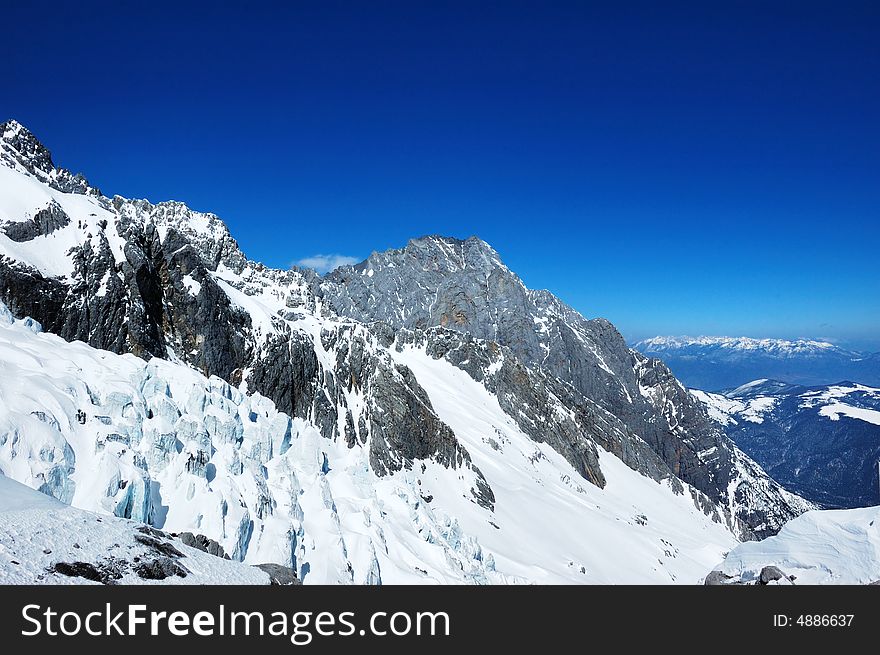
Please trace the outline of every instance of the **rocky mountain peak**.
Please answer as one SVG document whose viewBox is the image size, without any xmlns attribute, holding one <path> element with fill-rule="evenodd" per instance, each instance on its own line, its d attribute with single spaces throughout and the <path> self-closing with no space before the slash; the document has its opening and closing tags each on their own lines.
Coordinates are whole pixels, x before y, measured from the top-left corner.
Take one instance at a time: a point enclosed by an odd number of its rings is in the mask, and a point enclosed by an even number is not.
<svg viewBox="0 0 880 655">
<path fill-rule="evenodd" d="M 13 118 L 0 124 L 0 139 L 4 151 L 13 157 L 25 168 L 32 173 L 38 170 L 46 174 L 50 174 L 55 167 L 49 150 L 38 140 L 36 136 L 20 123 Z"/>
<path fill-rule="evenodd" d="M 453 237 L 438 235 L 427 235 L 409 241 L 404 251 L 407 255 L 428 262 L 446 259 L 451 267 L 463 269 L 475 269 L 489 271 L 503 265 L 497 252 L 487 243 L 476 236 L 472 236 L 464 240 Z"/>
<path fill-rule="evenodd" d="M 53 373 L 42 362 L 72 360 L 57 399 L 23 408 L 16 423 L 40 423 L 30 447 L 6 456 L 29 458 L 22 477 L 76 503 L 84 500 L 125 517 L 199 530 L 237 557 L 266 562 L 266 553 L 285 553 L 285 563 L 318 580 L 357 582 L 434 579 L 517 580 L 522 573 L 496 570 L 492 554 L 526 542 L 556 581 L 601 568 L 594 548 L 563 527 L 576 520 L 591 535 L 615 544 L 680 537 L 666 526 L 691 525 L 702 553 L 707 526 L 717 536 L 719 549 L 701 571 L 718 561 L 735 537 L 765 536 L 804 508 L 803 501 L 787 494 L 732 445 L 664 365 L 630 350 L 608 321 L 587 319 L 548 292 L 529 290 L 485 241 L 429 235 L 319 278 L 296 270 L 276 272 L 246 260 L 220 218 L 180 204 L 109 198 L 63 186 L 74 179 L 60 169 L 28 171 L 4 140 L 0 168 L 12 192 L 0 195 L 0 209 L 24 224 L 51 201 L 53 210 L 26 230 L 16 228 L 17 246 L 0 240 L 0 298 L 22 322 L 28 317 L 65 340 L 89 343 L 96 363 L 84 373 L 78 347 L 24 333 L 17 321 L 6 330 L 6 353 L 25 347 L 41 351 L 40 375 Z M 371 536 L 354 538 L 338 517 L 332 493 L 356 490 Z M 387 553 L 424 536 L 430 552 L 414 571 L 402 569 Z M 105 481 L 77 491 L 73 474 L 89 466 L 99 456 Z M 124 394 L 103 384 L 117 368 L 131 384 Z M 666 509 L 656 512 L 635 510 L 645 494 Z M 632 562 L 654 578 L 659 570 L 650 558 Z M 185 495 L 194 478 L 203 478 L 197 500 Z M 429 561 L 449 562 L 448 572 L 431 573 Z M 77 408 L 68 417 L 50 417 L 58 406 Z M 12 124 L 2 130 L 12 141 L 24 135 Z M 30 455 L 54 447 L 51 463 Z M 24 369 L 1 378 L 14 381 L 31 375 Z M 153 506 L 157 487 L 169 512 Z M 583 564 L 574 568 L 571 550 L 582 552 Z M 558 518 L 546 517 L 559 493 Z M 46 443 L 47 424 L 58 432 Z M 604 534 L 609 524 L 625 531 Z M 563 550 L 547 556 L 547 544 Z M 91 445 L 97 429 L 102 447 Z"/>
<path fill-rule="evenodd" d="M 475 236 L 464 239 L 434 234 L 412 239 L 402 248 L 373 253 L 367 260 L 356 265 L 337 269 L 342 272 L 336 277 L 348 277 L 353 271 L 371 277 L 370 269 L 374 272 L 387 269 L 395 269 L 400 272 L 407 270 L 410 274 L 475 275 L 484 278 L 497 268 L 509 273 L 495 250 L 486 242 Z"/>
<path fill-rule="evenodd" d="M 324 296 L 338 314 L 369 322 L 379 320 L 396 327 L 413 328 L 444 327 L 470 333 L 479 338 L 494 339 L 506 314 L 526 317 L 531 306 L 527 291 L 520 279 L 503 264 L 497 252 L 485 242 L 475 237 L 464 240 L 432 235 L 410 240 L 404 248 L 375 252 L 364 262 L 355 266 L 339 268 L 326 276 L 322 285 Z"/>
<path fill-rule="evenodd" d="M 50 152 L 34 134 L 18 121 L 11 119 L 0 124 L 0 159 L 12 168 L 25 172 L 54 188 L 62 192 L 95 195 L 100 195 L 99 190 L 91 188 L 84 176 L 72 173 L 68 170 L 56 168 Z"/>
</svg>

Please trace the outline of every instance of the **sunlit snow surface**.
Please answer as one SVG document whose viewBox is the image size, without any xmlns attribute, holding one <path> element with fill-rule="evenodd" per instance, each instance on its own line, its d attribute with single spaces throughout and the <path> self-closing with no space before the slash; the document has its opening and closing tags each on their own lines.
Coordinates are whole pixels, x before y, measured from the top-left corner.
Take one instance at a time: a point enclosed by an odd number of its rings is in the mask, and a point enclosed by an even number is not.
<svg viewBox="0 0 880 655">
<path fill-rule="evenodd" d="M 499 407 L 496 399 L 461 370 L 412 348 L 393 355 L 413 369 L 439 414 L 467 448 L 497 495 L 494 514 L 473 503 L 467 471 L 449 469 L 429 461 L 381 479 L 370 470 L 367 450 L 322 438 L 312 424 L 278 413 L 271 402 L 258 395 L 247 396 L 216 378 L 207 378 L 182 365 L 156 359 L 148 363 L 130 355 L 120 356 L 39 332 L 32 323 L 12 320 L 7 311 L 0 324 L 0 469 L 6 475 L 98 513 L 130 516 L 173 532 L 189 530 L 217 539 L 228 552 L 248 563 L 274 562 L 296 566 L 305 583 L 422 583 L 431 582 L 514 583 L 697 582 L 736 542 L 729 532 L 696 509 L 687 489 L 684 496 L 629 469 L 613 456 L 602 452 L 601 463 L 609 484 L 602 491 L 586 482 L 552 448 L 531 441 Z M 211 453 L 208 464 L 198 465 L 198 451 Z M 145 517 L 148 494 L 157 510 Z"/>
<path fill-rule="evenodd" d="M 138 555 L 143 556 L 146 549 L 136 539 L 140 535 L 134 522 L 122 519 L 103 517 L 68 506 L 0 474 L 0 584 L 99 584 L 82 577 L 70 577 L 49 571 L 56 562 L 99 562 L 111 557 L 128 561 Z M 174 547 L 184 555 L 179 561 L 186 571 L 186 577 L 173 576 L 162 581 L 144 579 L 130 571 L 116 581 L 120 584 L 217 584 L 269 584 L 268 576 L 258 569 L 233 561 L 225 560 L 189 547 L 175 540 Z"/>
<path fill-rule="evenodd" d="M 452 427 L 492 486 L 496 496 L 496 510 L 491 522 L 464 520 L 464 528 L 478 535 L 481 543 L 494 554 L 497 567 L 540 582 L 563 582 L 571 579 L 571 570 L 587 570 L 579 581 L 603 583 L 696 582 L 705 575 L 707 561 L 733 543 L 729 533 L 697 510 L 688 494 L 676 497 L 667 485 L 653 481 L 632 471 L 615 457 L 600 450 L 601 467 L 608 481 L 603 491 L 584 481 L 558 453 L 548 446 L 531 441 L 501 409 L 496 398 L 463 371 L 444 361 L 436 361 L 417 349 L 406 349 L 396 357 L 415 372 L 441 418 Z M 440 502 L 459 507 L 464 499 L 440 491 Z"/>
<path fill-rule="evenodd" d="M 73 273 L 74 268 L 73 259 L 67 254 L 70 249 L 88 240 L 84 235 L 89 234 L 94 239 L 101 231 L 106 235 L 116 262 L 124 261 L 123 249 L 124 241 L 117 235 L 115 227 L 116 216 L 102 206 L 95 197 L 60 192 L 19 171 L 0 164 L 0 224 L 7 222 L 18 222 L 31 219 L 37 212 L 46 208 L 53 202 L 57 203 L 72 220 L 69 224 L 49 234 L 19 243 L 12 240 L 0 230 L 0 255 L 31 265 L 49 276 L 67 277 Z M 106 221 L 106 227 L 100 227 L 100 221 Z"/>
<path fill-rule="evenodd" d="M 754 581 L 764 566 L 775 565 L 788 575 L 795 576 L 794 584 L 868 584 L 880 580 L 880 506 L 856 509 L 813 511 L 804 514 L 786 524 L 778 535 L 759 542 L 749 542 L 737 545 L 718 569 L 737 580 L 748 582 Z"/>
<path fill-rule="evenodd" d="M 809 408 L 818 407 L 821 415 L 833 420 L 839 420 L 841 416 L 857 419 L 880 426 L 880 410 L 854 406 L 853 399 L 857 402 L 859 397 L 863 396 L 874 401 L 880 401 L 880 389 L 858 384 L 849 385 L 835 385 L 818 392 L 810 392 L 801 396 L 802 401 L 801 406 Z"/>
<path fill-rule="evenodd" d="M 723 425 L 737 424 L 736 418 L 758 424 L 763 423 L 765 413 L 773 409 L 779 399 L 768 397 L 761 397 L 741 400 L 734 398 L 729 398 L 721 394 L 704 392 L 700 390 L 691 390 L 692 394 L 705 405 L 710 417 Z"/>
<path fill-rule="evenodd" d="M 587 483 L 554 449 L 526 437 L 489 391 L 461 370 L 418 349 L 379 346 L 371 336 L 370 347 L 412 369 L 441 419 L 448 424 L 484 475 L 496 497 L 494 513 L 474 502 L 475 473 L 466 467 L 451 469 L 429 460 L 381 478 L 370 467 L 369 446 L 325 439 L 312 423 L 279 413 L 271 401 L 247 390 L 247 370 L 240 389 L 174 361 L 120 356 L 43 333 L 32 320 L 16 320 L 0 308 L 0 473 L 82 509 L 147 522 L 168 532 L 193 531 L 217 540 L 232 557 L 250 564 L 271 562 L 294 567 L 305 583 L 695 583 L 737 542 L 729 531 L 697 509 L 687 484 L 681 494 L 634 471 L 609 453 L 599 452 L 605 489 Z M 59 192 L 8 159 L 0 167 L 0 223 L 27 221 L 54 202 L 66 212 L 70 224 L 19 244 L 0 232 L 0 254 L 49 276 L 70 277 L 75 270 L 72 247 L 106 239 L 117 263 L 125 260 L 119 226 L 128 222 L 154 225 L 163 240 L 172 226 L 207 252 L 230 234 L 215 215 L 193 211 L 178 202 L 158 203 Z M 323 350 L 321 334 L 352 323 L 332 317 L 311 294 L 306 271 L 271 271 L 244 259 L 238 264 L 221 261 L 210 274 L 234 304 L 250 316 L 257 350 L 273 335 L 290 329 L 307 334 L 325 371 L 334 369 L 337 353 Z M 346 400 L 356 419 L 367 399 L 346 389 Z M 202 285 L 189 275 L 183 281 L 186 292 L 197 297 Z M 95 293 L 105 292 L 110 272 Z M 610 371 L 597 350 L 598 365 Z"/>
</svg>

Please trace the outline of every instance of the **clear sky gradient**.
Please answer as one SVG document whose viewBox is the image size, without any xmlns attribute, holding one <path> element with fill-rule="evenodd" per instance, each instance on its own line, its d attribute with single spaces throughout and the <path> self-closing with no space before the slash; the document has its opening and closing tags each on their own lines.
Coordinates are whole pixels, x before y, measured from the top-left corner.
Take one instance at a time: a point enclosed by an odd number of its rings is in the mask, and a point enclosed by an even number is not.
<svg viewBox="0 0 880 655">
<path fill-rule="evenodd" d="M 302 259 L 360 258 L 424 234 L 477 235 L 492 244 L 529 286 L 548 288 L 590 317 L 607 316 L 631 339 L 658 334 L 710 334 L 787 337 L 827 337 L 862 348 L 880 349 L 880 3 L 724 3 L 380 2 L 290 2 L 281 7 L 244 3 L 199 9 L 156 3 L 75 3 L 3 7 L 1 110 L 27 125 L 51 148 L 58 164 L 84 173 L 107 194 L 178 200 L 223 217 L 249 257 L 280 268 Z"/>
</svg>

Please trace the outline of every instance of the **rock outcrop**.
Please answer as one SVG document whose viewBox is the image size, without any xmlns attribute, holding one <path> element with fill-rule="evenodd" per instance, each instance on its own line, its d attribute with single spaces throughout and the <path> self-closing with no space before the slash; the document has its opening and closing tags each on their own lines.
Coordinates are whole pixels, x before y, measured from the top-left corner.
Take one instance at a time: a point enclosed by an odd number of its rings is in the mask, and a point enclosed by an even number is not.
<svg viewBox="0 0 880 655">
<path fill-rule="evenodd" d="M 348 582 L 380 582 L 391 548 L 381 526 L 392 504 L 431 546 L 438 546 L 455 574 L 481 583 L 495 576 L 495 563 L 454 518 L 433 509 L 441 478 L 456 488 L 446 503 L 460 503 L 496 531 L 497 491 L 486 474 L 495 460 L 475 457 L 475 448 L 525 434 L 524 460 L 539 487 L 549 475 L 579 497 L 609 485 L 604 457 L 616 457 L 641 479 L 657 482 L 650 492 L 684 497 L 685 510 L 744 539 L 769 535 L 809 505 L 782 490 L 753 462 L 739 452 L 663 364 L 630 350 L 614 326 L 604 319 L 586 319 L 548 292 L 529 290 L 482 240 L 426 237 L 321 278 L 307 269 L 273 270 L 246 258 L 220 219 L 181 204 L 104 197 L 83 178 L 55 167 L 47 150 L 18 123 L 0 124 L 0 173 L 33 186 L 33 209 L 0 224 L 0 298 L 15 319 L 38 321 L 46 332 L 124 357 L 112 364 L 126 375 L 103 392 L 78 379 L 53 388 L 51 397 L 69 405 L 76 425 L 63 425 L 47 411 L 35 450 L 46 449 L 51 459 L 12 447 L 7 455 L 24 476 L 58 498 L 76 499 L 74 440 L 88 462 L 101 458 L 100 491 L 87 499 L 120 516 L 203 535 L 235 560 L 276 561 L 308 580 L 310 551 L 318 540 L 335 553 L 321 564 Z M 404 361 L 414 351 L 466 375 L 498 410 L 485 437 L 464 443 L 467 426 L 451 427 L 450 411 L 440 418 L 435 393 Z M 340 472 L 370 508 L 338 506 L 331 481 Z M 306 529 L 304 493 L 324 520 L 321 541 Z M 541 471 L 545 451 L 562 462 L 567 473 Z M 102 379 L 108 374 L 99 356 L 77 352 Z M 356 513 L 364 525 L 352 530 L 346 510 Z M 397 498 L 379 500 L 379 489 Z M 16 421 L 41 422 L 31 414 Z"/>
</svg>

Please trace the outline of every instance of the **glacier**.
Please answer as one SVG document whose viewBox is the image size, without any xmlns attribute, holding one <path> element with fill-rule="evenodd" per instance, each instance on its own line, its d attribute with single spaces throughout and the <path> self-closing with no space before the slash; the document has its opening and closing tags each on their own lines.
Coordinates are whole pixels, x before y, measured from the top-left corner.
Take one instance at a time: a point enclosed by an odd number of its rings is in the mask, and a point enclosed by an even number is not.
<svg viewBox="0 0 880 655">
<path fill-rule="evenodd" d="M 236 562 L 290 566 L 305 584 L 464 583 L 696 583 L 736 542 L 772 535 L 811 504 L 782 488 L 731 442 L 663 363 L 630 350 L 615 327 L 603 319 L 586 319 L 547 291 L 530 290 L 482 240 L 427 236 L 322 277 L 307 269 L 274 270 L 246 257 L 220 218 L 182 204 L 104 196 L 83 177 L 56 167 L 47 149 L 21 124 L 7 120 L 0 132 L 0 473 L 83 510 L 216 541 Z"/>
<path fill-rule="evenodd" d="M 880 506 L 855 509 L 810 511 L 791 521 L 776 535 L 760 542 L 743 543 L 734 548 L 714 570 L 714 578 L 721 584 L 759 584 L 761 570 L 773 565 L 786 575 L 775 584 L 836 584 L 855 585 L 880 584 Z"/>
<path fill-rule="evenodd" d="M 325 439 L 313 425 L 278 412 L 273 403 L 258 394 L 245 394 L 216 377 L 208 378 L 179 363 L 110 353 L 35 330 L 32 321 L 11 319 L 7 309 L 0 333 L 0 469 L 5 475 L 88 511 L 141 521 L 170 532 L 193 531 L 215 538 L 233 558 L 249 563 L 275 562 L 296 568 L 305 583 L 696 582 L 736 541 L 728 529 L 699 510 L 690 498 L 633 471 L 607 452 L 600 456 L 609 481 L 604 490 L 584 482 L 561 455 L 523 434 L 490 393 L 459 369 L 409 347 L 394 355 L 419 373 L 441 415 L 462 437 L 497 494 L 494 513 L 479 507 L 467 493 L 466 473 L 431 462 L 381 478 L 370 470 L 368 450 Z"/>
<path fill-rule="evenodd" d="M 219 579 L 230 585 L 270 585 L 270 576 L 256 568 L 210 555 L 136 523 L 76 509 L 0 474 L 0 584 L 195 584 L 200 585 L 216 583 Z M 156 560 L 166 569 L 157 575 Z"/>
</svg>

